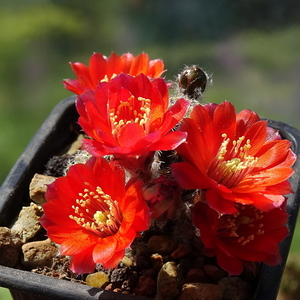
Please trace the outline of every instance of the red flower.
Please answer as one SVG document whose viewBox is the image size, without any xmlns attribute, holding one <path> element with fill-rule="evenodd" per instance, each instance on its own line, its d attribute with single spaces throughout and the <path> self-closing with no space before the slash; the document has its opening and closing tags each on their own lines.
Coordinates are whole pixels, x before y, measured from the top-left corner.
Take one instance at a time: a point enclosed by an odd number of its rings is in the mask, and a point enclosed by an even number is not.
<svg viewBox="0 0 300 300">
<path fill-rule="evenodd" d="M 108 58 L 99 53 L 95 53 L 90 57 L 89 68 L 80 62 L 70 63 L 73 71 L 78 79 L 68 79 L 63 81 L 65 88 L 78 95 L 80 95 L 88 89 L 95 89 L 99 82 L 104 81 L 108 81 L 116 75 L 122 73 L 136 76 L 142 73 L 151 78 L 159 78 L 164 72 L 164 63 L 161 59 L 149 60 L 148 54 L 144 53 L 141 54 L 136 57 L 130 53 L 126 53 L 120 56 L 114 53 L 111 54 Z"/>
<path fill-rule="evenodd" d="M 151 151 L 162 150 L 169 150 L 174 149 L 186 139 L 186 132 L 170 131 L 184 116 L 189 106 L 189 101 L 182 98 L 169 108 L 169 99 L 167 86 L 164 80 L 159 78 L 151 81 L 143 73 L 135 77 L 128 75 L 122 74 L 117 76 L 110 81 L 100 83 L 94 92 L 90 91 L 78 97 L 76 105 L 80 116 L 79 123 L 83 129 L 93 140 L 89 139 L 83 140 L 83 145 L 85 149 L 95 156 L 113 155 L 124 164 L 127 160 L 127 167 L 136 168 L 141 167 Z"/>
<path fill-rule="evenodd" d="M 142 181 L 137 181 L 129 187 L 125 187 L 124 172 L 117 164 L 107 162 L 104 158 L 90 159 L 86 165 L 78 164 L 71 167 L 65 177 L 61 177 L 48 187 L 46 195 L 48 202 L 43 205 L 44 215 L 41 219 L 41 224 L 45 228 L 50 239 L 61 245 L 61 253 L 72 257 L 70 267 L 72 271 L 79 274 L 93 272 L 96 263 L 102 263 L 105 268 L 116 267 L 119 261 L 123 258 L 125 251 L 140 231 L 148 230 L 150 215 L 142 194 Z"/>
<path fill-rule="evenodd" d="M 207 250 L 205 254 L 211 256 L 216 256 L 218 265 L 225 270 L 231 275 L 239 275 L 243 270 L 243 266 L 247 266 L 251 268 L 252 262 L 262 262 L 268 265 L 273 266 L 279 264 L 281 260 L 278 243 L 284 239 L 288 234 L 288 230 L 285 225 L 287 221 L 288 216 L 286 212 L 280 208 L 276 208 L 268 212 L 261 211 L 251 205 L 244 205 L 236 204 L 237 212 L 232 215 L 225 214 L 220 215 L 206 204 L 198 201 L 194 207 L 192 216 L 194 225 L 200 229 L 200 237 Z"/>
<path fill-rule="evenodd" d="M 208 205 L 220 213 L 236 213 L 236 208 L 233 203 L 251 204 L 264 212 L 280 206 L 285 199 L 283 195 L 293 192 L 287 179 L 292 175 L 293 171 L 291 167 L 296 159 L 295 154 L 290 150 L 290 141 L 278 139 L 276 132 L 267 126 L 267 121 L 261 121 L 255 113 L 249 110 L 244 110 L 236 115 L 234 106 L 227 101 L 221 104 L 197 105 L 191 114 L 190 118 L 184 119 L 178 130 L 188 132 L 187 141 L 178 147 L 177 152 L 187 161 L 171 165 L 172 175 L 176 178 L 183 189 L 206 189 L 206 200 Z"/>
</svg>

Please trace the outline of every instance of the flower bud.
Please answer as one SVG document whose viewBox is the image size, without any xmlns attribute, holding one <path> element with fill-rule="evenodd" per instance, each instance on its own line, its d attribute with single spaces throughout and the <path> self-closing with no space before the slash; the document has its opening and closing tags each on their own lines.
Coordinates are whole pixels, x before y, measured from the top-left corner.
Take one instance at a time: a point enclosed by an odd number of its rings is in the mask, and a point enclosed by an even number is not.
<svg viewBox="0 0 300 300">
<path fill-rule="evenodd" d="M 207 81 L 208 81 L 208 77 L 206 73 L 199 67 L 197 65 L 193 65 L 189 67 L 185 67 L 184 69 L 178 77 L 178 82 L 180 89 L 183 94 L 188 96 L 191 99 L 196 99 L 200 97 L 203 93 L 206 87 Z"/>
</svg>

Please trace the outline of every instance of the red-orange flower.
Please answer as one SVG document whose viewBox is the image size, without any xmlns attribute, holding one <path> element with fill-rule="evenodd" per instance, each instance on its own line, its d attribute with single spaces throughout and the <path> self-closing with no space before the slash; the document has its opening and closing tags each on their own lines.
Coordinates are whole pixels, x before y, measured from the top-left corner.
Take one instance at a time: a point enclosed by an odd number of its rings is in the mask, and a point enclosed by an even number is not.
<svg viewBox="0 0 300 300">
<path fill-rule="evenodd" d="M 143 198 L 141 181 L 137 181 L 128 187 L 125 186 L 125 177 L 123 169 L 114 163 L 109 163 L 103 158 L 92 158 L 86 165 L 78 164 L 71 167 L 65 177 L 61 177 L 48 187 L 46 195 L 48 202 L 43 205 L 44 215 L 41 219 L 41 224 L 45 228 L 50 239 L 61 245 L 61 253 L 72 257 L 70 267 L 72 271 L 79 274 L 93 272 L 96 263 L 101 263 L 106 268 L 116 267 L 119 261 L 123 258 L 125 251 L 140 231 L 148 229 L 150 216 L 148 208 Z"/>
<path fill-rule="evenodd" d="M 142 73 L 151 78 L 159 78 L 164 72 L 164 63 L 161 59 L 150 60 L 148 54 L 143 53 L 135 57 L 130 53 L 126 53 L 120 56 L 114 53 L 112 53 L 108 58 L 100 53 L 95 53 L 91 56 L 88 67 L 79 62 L 74 63 L 70 63 L 73 71 L 78 79 L 67 79 L 63 81 L 65 88 L 78 95 L 80 95 L 88 89 L 95 89 L 99 82 L 103 81 L 108 81 L 116 75 L 123 73 L 133 75 L 131 76 L 136 76 Z"/>
<path fill-rule="evenodd" d="M 129 162 L 126 167 L 135 167 L 142 166 L 149 153 L 158 150 L 170 150 L 174 149 L 186 139 L 186 133 L 178 131 L 170 131 L 184 116 L 189 106 L 189 101 L 182 98 L 169 108 L 169 102 L 168 89 L 164 80 L 160 78 L 150 81 L 148 77 L 142 74 L 135 77 L 124 74 L 120 74 L 108 82 L 103 82 L 98 85 L 95 91 L 89 91 L 78 97 L 76 104 L 77 109 L 79 113 L 79 123 L 83 129 L 92 139 L 87 139 L 83 140 L 83 147 L 88 151 L 95 156 L 114 155 L 123 165 L 125 161 Z"/>
<path fill-rule="evenodd" d="M 194 207 L 192 216 L 194 225 L 200 229 L 200 237 L 206 249 L 206 255 L 212 256 L 216 256 L 218 265 L 225 270 L 231 275 L 239 275 L 243 270 L 243 266 L 252 267 L 253 262 L 262 262 L 268 265 L 273 266 L 279 264 L 281 260 L 278 243 L 284 239 L 288 234 L 288 230 L 285 225 L 287 221 L 288 216 L 286 212 L 280 208 L 276 208 L 268 212 L 261 211 L 251 205 L 244 205 L 236 204 L 237 210 L 236 214 L 230 215 L 226 214 L 220 215 L 206 204 L 198 201 Z"/>
<path fill-rule="evenodd" d="M 186 162 L 171 165 L 172 174 L 178 181 L 181 187 L 185 189 L 206 189 L 206 200 L 208 205 L 220 213 L 235 213 L 236 209 L 234 203 L 251 204 L 261 210 L 266 211 L 281 206 L 284 200 L 284 195 L 293 192 L 287 179 L 292 175 L 293 171 L 291 167 L 297 158 L 290 148 L 290 141 L 279 139 L 275 131 L 267 127 L 267 121 L 260 121 L 257 114 L 249 110 L 244 110 L 236 115 L 234 106 L 227 101 L 221 104 L 197 105 L 191 114 L 190 118 L 184 119 L 178 130 L 188 132 L 187 141 L 178 147 L 177 152 L 184 158 Z"/>
</svg>

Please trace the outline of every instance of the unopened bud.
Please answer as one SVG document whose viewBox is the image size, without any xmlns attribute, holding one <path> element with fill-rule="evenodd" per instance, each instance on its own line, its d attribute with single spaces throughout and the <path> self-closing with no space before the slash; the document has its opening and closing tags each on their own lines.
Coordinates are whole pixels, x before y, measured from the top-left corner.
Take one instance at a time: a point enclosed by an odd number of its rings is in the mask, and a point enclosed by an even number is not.
<svg viewBox="0 0 300 300">
<path fill-rule="evenodd" d="M 183 94 L 188 96 L 191 99 L 196 99 L 200 97 L 203 93 L 206 87 L 208 79 L 208 77 L 204 71 L 199 67 L 197 65 L 193 65 L 189 67 L 185 67 L 184 69 L 178 77 L 178 82 L 180 89 Z"/>
</svg>

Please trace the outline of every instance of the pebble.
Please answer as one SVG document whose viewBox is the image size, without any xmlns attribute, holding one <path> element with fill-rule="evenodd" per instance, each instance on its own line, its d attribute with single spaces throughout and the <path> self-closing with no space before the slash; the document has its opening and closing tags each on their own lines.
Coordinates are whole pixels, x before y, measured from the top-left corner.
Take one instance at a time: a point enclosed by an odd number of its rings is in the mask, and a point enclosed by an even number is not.
<svg viewBox="0 0 300 300">
<path fill-rule="evenodd" d="M 130 270 L 127 268 L 120 268 L 118 269 L 113 269 L 110 276 L 110 282 L 114 283 L 117 282 L 122 282 L 127 279 L 130 273 Z"/>
<path fill-rule="evenodd" d="M 124 265 L 124 266 L 128 267 L 132 265 L 133 263 L 131 259 L 128 257 L 126 256 L 125 255 L 121 261 Z"/>
<path fill-rule="evenodd" d="M 146 277 L 142 275 L 138 279 L 138 281 L 135 288 L 133 290 L 133 294 L 137 296 L 153 297 L 156 293 L 157 285 L 156 281 L 151 278 L 147 277 Z"/>
<path fill-rule="evenodd" d="M 48 266 L 49 267 L 51 266 L 53 262 L 53 258 L 57 256 L 58 252 L 58 248 L 56 244 L 54 243 L 48 238 L 47 240 L 41 241 L 30 242 L 23 245 L 22 247 L 23 257 L 22 264 L 27 268 L 32 268 Z"/>
<path fill-rule="evenodd" d="M 151 278 L 156 281 L 157 279 L 158 271 L 153 268 L 150 269 L 142 270 L 141 275 L 147 277 Z"/>
<path fill-rule="evenodd" d="M 191 268 L 193 269 L 190 269 L 187 275 L 186 280 L 187 283 L 194 283 L 198 282 L 205 283 L 211 283 L 211 280 L 207 274 L 201 269 Z"/>
<path fill-rule="evenodd" d="M 150 238 L 147 244 L 148 247 L 152 253 L 167 254 L 171 253 L 177 248 L 178 244 L 174 239 L 169 236 L 163 235 L 155 235 Z"/>
<path fill-rule="evenodd" d="M 109 282 L 109 278 L 107 274 L 103 272 L 95 272 L 97 273 L 92 273 L 88 275 L 87 276 L 85 281 L 87 285 L 94 287 L 100 288 L 105 284 L 108 282 Z"/>
<path fill-rule="evenodd" d="M 174 259 L 178 259 L 182 258 L 190 253 L 192 250 L 191 246 L 190 246 L 186 244 L 179 244 L 177 248 L 171 253 L 171 257 Z"/>
<path fill-rule="evenodd" d="M 0 265 L 3 265 L 9 267 L 14 267 L 17 265 L 21 251 L 22 242 L 21 241 L 19 237 L 13 234 L 9 228 L 5 227 L 0 227 Z"/>
<path fill-rule="evenodd" d="M 29 188 L 29 193 L 31 200 L 38 204 L 42 204 L 46 202 L 45 195 L 48 185 L 55 181 L 56 178 L 51 176 L 44 175 L 36 173 L 32 179 Z"/>
<path fill-rule="evenodd" d="M 222 300 L 230 300 L 234 299 L 235 300 L 250 300 L 251 298 L 251 284 L 248 282 L 244 280 L 239 277 L 225 277 L 220 280 L 218 285 L 223 287 L 225 288 L 225 292 L 223 297 Z"/>
<path fill-rule="evenodd" d="M 162 267 L 158 275 L 157 280 L 157 294 L 156 299 L 159 300 L 171 300 L 176 299 L 180 292 L 183 284 L 183 280 L 175 262 L 166 262 Z"/>
<path fill-rule="evenodd" d="M 153 268 L 158 271 L 160 270 L 164 263 L 163 261 L 163 257 L 159 254 L 157 253 L 153 253 L 155 254 L 152 254 L 150 258 L 152 263 Z"/>
<path fill-rule="evenodd" d="M 218 267 L 218 266 L 210 264 L 207 264 L 203 266 L 203 268 L 204 272 L 208 275 L 213 282 L 217 282 L 218 281 L 222 278 L 226 276 L 227 276 L 227 272 Z"/>
<path fill-rule="evenodd" d="M 202 268 L 204 265 L 205 257 L 202 255 L 201 255 L 197 257 L 195 263 L 194 267 L 197 268 Z"/>
<path fill-rule="evenodd" d="M 183 285 L 181 293 L 177 300 L 223 300 L 223 294 L 225 290 L 225 287 L 221 285 L 212 284 L 204 283 L 187 283 Z M 230 299 L 233 300 L 234 298 Z"/>
<path fill-rule="evenodd" d="M 107 290 L 112 291 L 114 288 L 112 283 L 110 283 L 106 285 L 104 289 Z"/>
<path fill-rule="evenodd" d="M 12 225 L 11 231 L 13 235 L 19 235 L 21 239 L 22 243 L 26 243 L 29 239 L 33 238 L 36 234 L 41 228 L 41 226 L 39 222 L 39 220 L 43 213 L 41 206 L 37 205 L 38 204 L 31 203 L 30 206 L 23 207 L 19 215 L 17 220 L 13 226 Z"/>
</svg>

